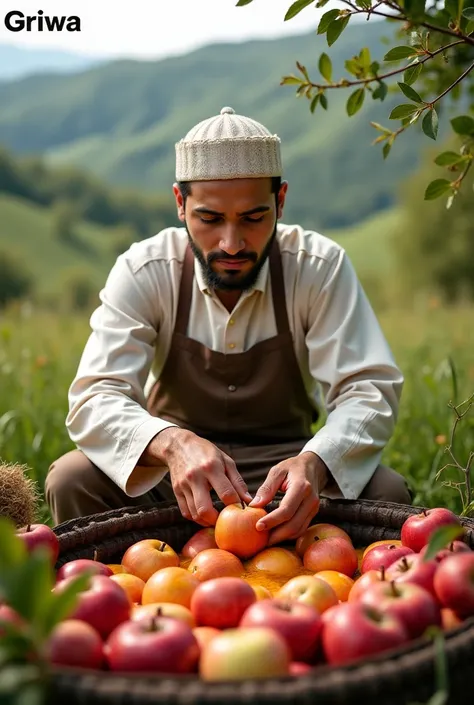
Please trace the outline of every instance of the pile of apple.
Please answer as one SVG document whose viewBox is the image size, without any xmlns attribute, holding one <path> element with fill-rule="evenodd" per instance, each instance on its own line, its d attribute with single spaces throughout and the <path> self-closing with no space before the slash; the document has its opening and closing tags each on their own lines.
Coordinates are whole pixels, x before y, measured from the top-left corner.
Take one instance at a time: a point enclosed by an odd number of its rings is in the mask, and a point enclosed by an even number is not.
<svg viewBox="0 0 474 705">
<path fill-rule="evenodd" d="M 323 664 L 340 665 L 396 648 L 424 635 L 429 628 L 452 629 L 474 614 L 474 551 L 462 540 L 465 534 L 457 515 L 441 507 L 410 516 L 403 525 L 399 540 L 376 541 L 363 549 L 356 549 L 347 533 L 333 524 L 313 524 L 291 547 L 269 546 L 269 532 L 256 529 L 257 522 L 266 514 L 264 510 L 237 504 L 223 508 L 214 527 L 197 531 L 179 552 L 157 537 L 138 541 L 125 550 L 120 564 L 106 564 L 97 560 L 81 559 L 68 561 L 57 570 L 54 591 L 61 591 L 79 574 L 89 572 L 88 586 L 78 596 L 74 611 L 56 626 L 47 643 L 47 657 L 51 664 L 123 672 L 149 672 L 157 674 L 192 674 L 206 681 L 216 681 L 303 675 Z M 48 545 L 55 566 L 60 545 L 55 533 L 45 525 L 35 525 L 18 533 L 32 552 L 38 545 Z M 426 555 L 430 539 L 440 526 L 452 526 L 455 539 L 433 557 Z M 0 620 L 18 619 L 7 605 L 0 606 Z"/>
</svg>

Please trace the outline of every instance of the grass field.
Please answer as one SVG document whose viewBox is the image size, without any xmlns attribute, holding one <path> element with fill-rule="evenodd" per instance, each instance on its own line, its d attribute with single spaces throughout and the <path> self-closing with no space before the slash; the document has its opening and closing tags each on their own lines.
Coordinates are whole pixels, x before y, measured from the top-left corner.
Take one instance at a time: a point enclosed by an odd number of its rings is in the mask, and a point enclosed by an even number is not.
<svg viewBox="0 0 474 705">
<path fill-rule="evenodd" d="M 414 492 L 416 504 L 448 506 L 457 511 L 462 509 L 458 493 L 434 480 L 435 472 L 449 460 L 444 450 L 454 419 L 454 412 L 447 406 L 451 401 L 458 404 L 474 393 L 474 331 L 471 324 L 472 312 L 468 307 L 449 310 L 437 307 L 435 301 L 431 309 L 415 311 L 391 311 L 380 316 L 381 323 L 406 378 L 406 382 L 396 431 L 385 452 L 383 460 L 407 477 Z M 64 424 L 67 408 L 67 389 L 75 373 L 79 358 L 88 333 L 88 315 L 61 317 L 51 314 L 37 313 L 24 307 L 14 309 L 0 317 L 0 457 L 5 461 L 25 464 L 41 488 L 49 465 L 54 459 L 71 448 Z M 474 409 L 461 422 L 456 436 L 455 455 L 464 466 L 470 451 L 474 449 Z M 450 470 L 451 479 L 463 479 L 458 471 Z"/>
</svg>

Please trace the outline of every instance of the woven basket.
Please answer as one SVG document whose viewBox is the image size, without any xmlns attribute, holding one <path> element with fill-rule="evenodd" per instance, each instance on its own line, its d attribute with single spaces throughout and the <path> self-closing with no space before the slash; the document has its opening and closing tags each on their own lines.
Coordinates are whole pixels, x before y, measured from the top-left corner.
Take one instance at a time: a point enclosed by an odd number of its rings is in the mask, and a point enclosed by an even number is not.
<svg viewBox="0 0 474 705">
<path fill-rule="evenodd" d="M 354 664 L 338 668 L 322 666 L 305 676 L 226 683 L 204 683 L 196 676 L 164 677 L 145 674 L 127 675 L 57 667 L 53 670 L 51 701 L 71 705 L 142 705 L 156 703 L 171 705 L 277 705 L 282 702 L 291 705 L 359 705 L 363 703 L 382 705 L 413 705 L 427 702 L 436 689 L 434 644 L 427 639 L 417 639 L 406 646 Z M 200 527 L 182 517 L 175 503 L 165 502 L 155 506 L 114 511 L 66 522 L 55 528 L 61 549 L 58 566 L 77 558 L 91 558 L 97 550 L 97 559 L 107 563 L 119 562 L 126 548 L 136 541 L 157 536 L 179 551 L 190 536 Z M 348 532 L 356 546 L 365 546 L 376 540 L 399 538 L 401 525 L 409 515 L 421 512 L 420 508 L 380 502 L 322 499 L 319 513 L 314 521 L 336 523 Z M 446 634 L 445 644 L 448 667 L 451 705 L 471 705 L 473 701 L 471 690 L 473 678 L 471 669 L 474 663 L 474 619 L 470 619 L 458 628 Z M 469 544 L 474 548 L 474 520 L 462 519 Z M 215 501 L 216 508 L 220 510 L 224 504 Z M 279 502 L 273 502 L 267 509 L 274 509 Z"/>
</svg>

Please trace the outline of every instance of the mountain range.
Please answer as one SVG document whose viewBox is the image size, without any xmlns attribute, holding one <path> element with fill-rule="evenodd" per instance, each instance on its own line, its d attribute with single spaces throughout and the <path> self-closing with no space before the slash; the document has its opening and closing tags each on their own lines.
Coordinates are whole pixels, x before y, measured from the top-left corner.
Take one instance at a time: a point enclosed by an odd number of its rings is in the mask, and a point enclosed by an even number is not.
<svg viewBox="0 0 474 705">
<path fill-rule="evenodd" d="M 9 44 L 0 43 L 0 80 L 14 80 L 32 75 L 50 72 L 64 74 L 68 74 L 105 63 L 103 59 L 88 56 L 65 51 L 21 47 Z"/>
<path fill-rule="evenodd" d="M 318 69 L 318 58 L 323 50 L 332 57 L 334 77 L 346 76 L 343 63 L 367 46 L 374 60 L 381 61 L 388 47 L 382 41 L 394 31 L 382 21 L 350 25 L 330 50 L 325 37 L 314 33 L 277 39 L 214 44 L 177 57 L 151 61 L 115 60 L 82 68 L 76 64 L 73 72 L 43 72 L 0 83 L 0 143 L 15 153 L 41 155 L 49 165 L 75 165 L 109 184 L 134 189 L 144 194 L 169 193 L 174 179 L 174 143 L 199 121 L 216 114 L 226 105 L 261 122 L 281 137 L 285 174 L 290 184 L 285 216 L 287 222 L 298 222 L 307 227 L 320 229 L 348 227 L 395 204 L 398 184 L 417 166 L 420 147 L 428 144 L 418 127 L 401 136 L 384 162 L 380 146 L 370 146 L 377 134 L 369 121 L 389 124 L 388 116 L 393 105 L 405 100 L 390 94 L 382 104 L 367 96 L 362 110 L 349 119 L 344 106 L 351 90 L 328 90 L 329 110 L 319 107 L 312 116 L 307 99 L 295 98 L 295 86 L 280 86 L 281 77 L 295 72 L 297 59 L 307 67 L 311 80 L 322 82 Z"/>
</svg>

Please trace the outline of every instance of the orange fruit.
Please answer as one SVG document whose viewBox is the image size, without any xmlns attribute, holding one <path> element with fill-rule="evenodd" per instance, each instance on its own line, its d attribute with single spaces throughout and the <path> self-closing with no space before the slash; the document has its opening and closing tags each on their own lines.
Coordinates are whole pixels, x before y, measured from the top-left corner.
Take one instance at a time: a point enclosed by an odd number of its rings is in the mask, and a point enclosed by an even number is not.
<svg viewBox="0 0 474 705">
<path fill-rule="evenodd" d="M 317 577 L 327 582 L 333 589 L 338 599 L 342 602 L 347 601 L 351 589 L 355 581 L 348 576 L 338 571 L 328 570 L 320 571 L 314 574 Z"/>
</svg>

